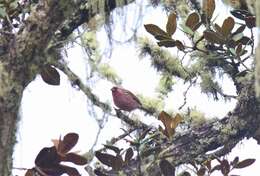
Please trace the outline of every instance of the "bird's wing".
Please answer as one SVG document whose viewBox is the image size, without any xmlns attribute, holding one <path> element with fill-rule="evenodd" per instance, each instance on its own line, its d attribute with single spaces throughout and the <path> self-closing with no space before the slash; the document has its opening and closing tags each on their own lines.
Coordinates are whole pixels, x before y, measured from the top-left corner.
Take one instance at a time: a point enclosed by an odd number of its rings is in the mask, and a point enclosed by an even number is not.
<svg viewBox="0 0 260 176">
<path fill-rule="evenodd" d="M 142 104 L 138 98 L 136 97 L 138 96 L 136 96 L 131 92 L 127 90 L 123 89 L 125 90 L 125 94 L 127 94 L 131 95 L 131 98 L 132 96 L 134 100 L 138 102 L 138 105 L 139 103 L 142 107 Z"/>
</svg>

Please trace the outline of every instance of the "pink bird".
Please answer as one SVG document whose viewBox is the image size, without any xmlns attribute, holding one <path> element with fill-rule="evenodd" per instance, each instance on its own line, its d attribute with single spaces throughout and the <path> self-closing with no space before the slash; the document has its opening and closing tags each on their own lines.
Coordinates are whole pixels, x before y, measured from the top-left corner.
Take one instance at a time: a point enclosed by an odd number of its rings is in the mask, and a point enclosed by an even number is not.
<svg viewBox="0 0 260 176">
<path fill-rule="evenodd" d="M 114 87 L 111 89 L 114 103 L 118 108 L 122 110 L 127 111 L 129 112 L 139 108 L 143 110 L 142 105 L 140 101 L 134 94 L 127 90 L 122 88 L 116 87 Z"/>
</svg>

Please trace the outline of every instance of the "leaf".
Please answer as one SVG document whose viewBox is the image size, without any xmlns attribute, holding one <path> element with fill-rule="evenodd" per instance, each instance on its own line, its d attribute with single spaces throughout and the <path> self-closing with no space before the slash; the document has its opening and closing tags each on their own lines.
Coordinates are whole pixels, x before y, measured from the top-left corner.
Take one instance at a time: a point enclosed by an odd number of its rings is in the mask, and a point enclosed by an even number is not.
<svg viewBox="0 0 260 176">
<path fill-rule="evenodd" d="M 243 12 L 239 10 L 232 10 L 231 13 L 233 16 L 241 20 L 244 20 L 245 18 L 245 14 L 241 13 Z"/>
<path fill-rule="evenodd" d="M 255 162 L 255 159 L 246 159 L 244 160 L 239 162 L 233 167 L 239 169 L 244 168 L 249 166 Z"/>
<path fill-rule="evenodd" d="M 132 159 L 133 155 L 134 155 L 133 150 L 132 148 L 128 148 L 125 155 L 125 162 L 127 163 Z"/>
<path fill-rule="evenodd" d="M 75 170 L 75 168 L 63 165 L 59 165 L 60 170 L 64 171 L 64 173 L 66 173 L 70 176 L 81 176 L 79 172 L 78 172 L 76 168 Z M 51 173 L 50 175 L 52 175 Z"/>
<path fill-rule="evenodd" d="M 215 0 L 203 0 L 202 9 L 204 13 L 205 13 L 209 20 L 210 19 L 211 19 L 215 9 Z"/>
<path fill-rule="evenodd" d="M 230 166 L 229 162 L 225 159 L 224 158 L 221 162 L 221 172 L 223 175 L 227 175 L 230 171 Z"/>
<path fill-rule="evenodd" d="M 218 171 L 221 170 L 221 165 L 219 164 L 215 166 L 214 166 L 211 171 L 212 174 L 214 171 Z"/>
<path fill-rule="evenodd" d="M 52 147 L 47 148 L 49 147 L 47 147 L 43 148 L 38 154 L 35 160 L 35 165 L 41 168 L 45 168 L 52 167 L 54 165 L 55 165 L 59 164 L 60 160 L 58 155 L 57 152 L 56 148 L 54 146 Z"/>
<path fill-rule="evenodd" d="M 152 127 L 148 128 L 142 132 L 141 136 L 140 134 L 139 140 L 143 140 L 150 131 L 152 128 L 150 128 Z"/>
<path fill-rule="evenodd" d="M 231 34 L 232 29 L 233 30 L 235 23 L 234 19 L 231 17 L 229 17 L 225 19 L 222 25 L 222 34 L 226 37 L 230 34 Z"/>
<path fill-rule="evenodd" d="M 159 164 L 160 168 L 161 171 L 164 176 L 175 176 L 175 169 L 170 162 L 164 159 L 162 160 L 161 160 Z"/>
<path fill-rule="evenodd" d="M 248 37 L 244 36 L 238 41 L 240 42 L 244 45 L 247 45 L 252 44 L 252 40 Z"/>
<path fill-rule="evenodd" d="M 87 159 L 86 158 L 75 153 L 67 153 L 66 155 L 61 157 L 61 161 L 64 161 L 71 162 L 77 165 L 84 165 L 88 163 Z"/>
<path fill-rule="evenodd" d="M 185 48 L 182 42 L 178 40 L 175 41 L 176 46 L 179 50 L 183 51 Z"/>
<path fill-rule="evenodd" d="M 96 150 L 95 155 L 99 160 L 102 163 L 108 166 L 113 168 L 114 170 L 118 170 L 122 168 L 123 164 L 123 160 L 122 160 L 121 156 L 114 156 L 106 153 L 102 153 L 98 151 L 97 152 Z"/>
<path fill-rule="evenodd" d="M 0 7 L 0 18 L 5 18 L 7 14 L 6 12 L 6 8 L 4 7 Z"/>
<path fill-rule="evenodd" d="M 120 154 L 121 151 L 122 150 L 118 148 L 118 147 L 110 145 L 104 145 L 106 149 L 109 149 L 113 151 L 117 154 Z"/>
<path fill-rule="evenodd" d="M 235 34 L 242 33 L 245 29 L 246 25 L 241 25 L 241 26 L 236 29 L 236 31 L 231 35 L 237 35 Z"/>
<path fill-rule="evenodd" d="M 204 38 L 210 42 L 218 44 L 223 44 L 225 43 L 225 39 L 223 38 L 215 32 L 213 31 L 207 30 L 203 32 L 203 34 Z"/>
<path fill-rule="evenodd" d="M 158 46 L 171 47 L 175 47 L 176 45 L 176 40 L 175 42 L 172 38 L 171 40 L 162 40 L 158 42 L 157 41 Z"/>
<path fill-rule="evenodd" d="M 170 138 L 174 135 L 175 131 L 175 130 L 178 125 L 182 120 L 182 117 L 178 114 L 173 118 L 168 114 L 166 112 L 162 111 L 159 115 L 159 120 L 164 124 L 165 128 L 165 130 L 163 130 L 161 126 L 159 129 L 159 130 L 163 132 L 168 138 Z"/>
<path fill-rule="evenodd" d="M 197 172 L 197 176 L 204 176 L 206 172 L 206 168 L 204 167 L 200 167 L 200 168 Z"/>
<path fill-rule="evenodd" d="M 239 41 L 243 36 L 243 33 L 239 33 L 234 35 L 233 35 L 232 39 L 235 41 Z"/>
<path fill-rule="evenodd" d="M 221 28 L 218 24 L 214 24 L 214 28 L 219 35 L 223 35 L 222 26 Z"/>
<path fill-rule="evenodd" d="M 145 27 L 145 28 L 147 32 L 148 32 L 154 36 L 154 37 L 159 36 L 165 36 L 167 39 L 169 36 L 166 32 L 156 25 L 152 24 L 147 24 L 143 26 Z"/>
<path fill-rule="evenodd" d="M 102 172 L 98 169 L 95 169 L 94 172 L 97 176 L 108 176 L 108 175 Z"/>
<path fill-rule="evenodd" d="M 35 174 L 35 173 L 34 169 L 28 169 L 25 174 L 25 176 L 34 176 Z"/>
<path fill-rule="evenodd" d="M 255 27 L 256 27 L 256 18 L 253 16 L 249 16 L 245 18 L 245 22 L 247 27 L 251 29 Z"/>
<path fill-rule="evenodd" d="M 59 153 L 64 154 L 71 150 L 77 143 L 79 138 L 78 134 L 76 133 L 70 133 L 66 134 L 61 142 L 59 143 L 58 150 Z"/>
<path fill-rule="evenodd" d="M 190 36 L 194 35 L 194 31 L 191 30 L 193 29 L 191 29 L 185 25 L 181 23 L 180 26 L 184 33 L 185 32 L 187 34 L 192 35 Z"/>
<path fill-rule="evenodd" d="M 176 14 L 174 12 L 170 14 L 168 18 L 168 20 L 166 26 L 166 30 L 169 35 L 170 36 L 171 36 L 175 33 L 177 24 L 176 18 Z"/>
<path fill-rule="evenodd" d="M 40 170 L 44 173 L 46 174 L 44 175 L 53 176 L 61 176 L 61 175 L 66 173 L 66 170 L 61 166 L 63 165 L 58 164 L 56 165 L 54 165 L 50 167 L 46 168 L 40 168 Z"/>
<path fill-rule="evenodd" d="M 233 166 L 235 166 L 239 161 L 239 157 L 237 155 L 230 164 Z"/>
<path fill-rule="evenodd" d="M 236 48 L 236 55 L 239 56 L 242 54 L 242 45 L 243 47 L 242 43 L 239 43 L 237 47 Z"/>
<path fill-rule="evenodd" d="M 210 172 L 211 169 L 211 160 L 207 160 L 204 164 Z"/>
<path fill-rule="evenodd" d="M 187 18 L 185 25 L 188 27 L 193 31 L 197 30 L 199 26 L 200 25 L 196 25 L 198 24 L 200 19 L 199 20 L 199 15 L 195 12 L 194 12 L 190 14 Z"/>
<path fill-rule="evenodd" d="M 60 85 L 60 75 L 58 71 L 53 67 L 49 65 L 45 65 L 42 70 L 40 74 L 44 82 L 45 82 L 50 85 Z"/>
<path fill-rule="evenodd" d="M 157 35 L 153 37 L 156 37 L 154 38 L 160 41 L 163 40 L 172 40 L 172 38 L 171 37 L 167 35 L 168 36 L 164 35 Z"/>
</svg>

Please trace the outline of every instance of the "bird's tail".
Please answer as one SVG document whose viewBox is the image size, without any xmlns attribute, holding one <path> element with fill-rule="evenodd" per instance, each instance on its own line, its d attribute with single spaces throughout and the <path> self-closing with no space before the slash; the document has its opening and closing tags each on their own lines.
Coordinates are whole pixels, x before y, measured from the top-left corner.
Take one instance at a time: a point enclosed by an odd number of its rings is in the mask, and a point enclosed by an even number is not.
<svg viewBox="0 0 260 176">
<path fill-rule="evenodd" d="M 140 107 L 139 108 L 139 109 L 150 115 L 152 115 L 157 111 L 155 109 L 150 107 L 151 108 L 142 106 Z"/>
</svg>

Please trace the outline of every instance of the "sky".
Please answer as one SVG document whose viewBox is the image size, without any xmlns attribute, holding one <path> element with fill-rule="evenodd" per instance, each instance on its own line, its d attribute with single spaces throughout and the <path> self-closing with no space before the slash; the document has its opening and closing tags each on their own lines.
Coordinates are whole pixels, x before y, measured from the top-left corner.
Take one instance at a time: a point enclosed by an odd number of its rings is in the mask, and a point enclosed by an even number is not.
<svg viewBox="0 0 260 176">
<path fill-rule="evenodd" d="M 88 113 L 87 97 L 80 91 L 71 87 L 71 85 L 64 74 L 60 71 L 61 77 L 61 86 L 52 86 L 45 84 L 39 75 L 24 91 L 20 113 L 22 117 L 19 126 L 17 137 L 17 143 L 14 154 L 14 167 L 21 168 L 30 168 L 34 166 L 34 160 L 40 150 L 44 147 L 49 147 L 53 145 L 50 139 L 56 139 L 64 135 L 69 132 L 75 132 L 79 134 L 79 141 L 73 150 L 83 153 L 89 150 L 93 144 L 98 127 L 94 119 Z M 124 87 L 136 93 L 141 93 L 146 96 L 155 96 L 154 87 L 158 81 L 158 74 L 151 68 L 149 58 L 139 59 L 136 47 L 130 44 L 116 44 L 109 63 L 115 69 L 122 79 Z M 188 106 L 195 107 L 210 117 L 224 117 L 235 105 L 235 101 L 227 102 L 221 101 L 215 102 L 207 96 L 202 94 L 198 88 L 192 87 L 188 94 Z M 260 148 L 252 138 L 241 142 L 227 157 L 231 160 L 238 155 L 242 159 L 258 157 L 256 163 L 249 168 L 240 170 L 236 172 L 232 172 L 233 174 L 248 175 L 254 176 L 260 171 L 257 167 L 260 163 L 260 158 L 255 154 L 260 153 Z M 83 80 L 86 76 L 86 67 L 84 64 L 84 57 L 81 48 L 77 47 L 68 50 L 68 56 L 67 60 L 71 69 Z M 109 117 L 107 123 L 100 136 L 101 141 L 98 143 L 97 148 L 107 140 L 121 133 L 120 127 L 121 123 L 117 118 Z M 183 86 L 180 80 L 174 87 L 173 93 L 168 96 L 167 101 L 166 109 L 177 109 L 183 102 L 183 93 L 187 85 Z M 160 26 L 164 27 L 167 19 L 166 14 L 159 8 L 156 10 L 151 10 L 143 11 L 144 15 L 144 24 L 155 23 Z M 100 96 L 101 100 L 113 104 L 110 88 L 114 85 L 105 81 L 106 82 L 99 82 L 95 87 L 94 93 Z M 223 77 L 223 83 L 224 91 L 231 94 L 234 93 L 234 87 L 229 83 L 227 78 Z M 219 5 L 215 13 L 221 20 L 221 15 L 228 15 L 222 11 L 228 12 L 229 8 Z M 123 40 L 125 36 L 119 22 L 114 31 L 118 36 L 118 40 Z M 128 26 L 136 25 L 136 21 L 129 13 L 127 17 Z M 100 41 L 104 40 L 105 35 L 103 27 L 98 33 L 98 37 Z M 135 13 L 140 11 L 133 5 L 127 8 Z M 148 37 L 152 37 L 142 29 L 142 25 L 140 25 L 141 29 L 139 33 Z M 24 174 L 19 170 L 15 170 L 13 174 L 21 176 Z M 146 123 L 155 123 L 156 119 L 148 119 Z M 101 47 L 105 48 L 105 41 Z"/>
</svg>

